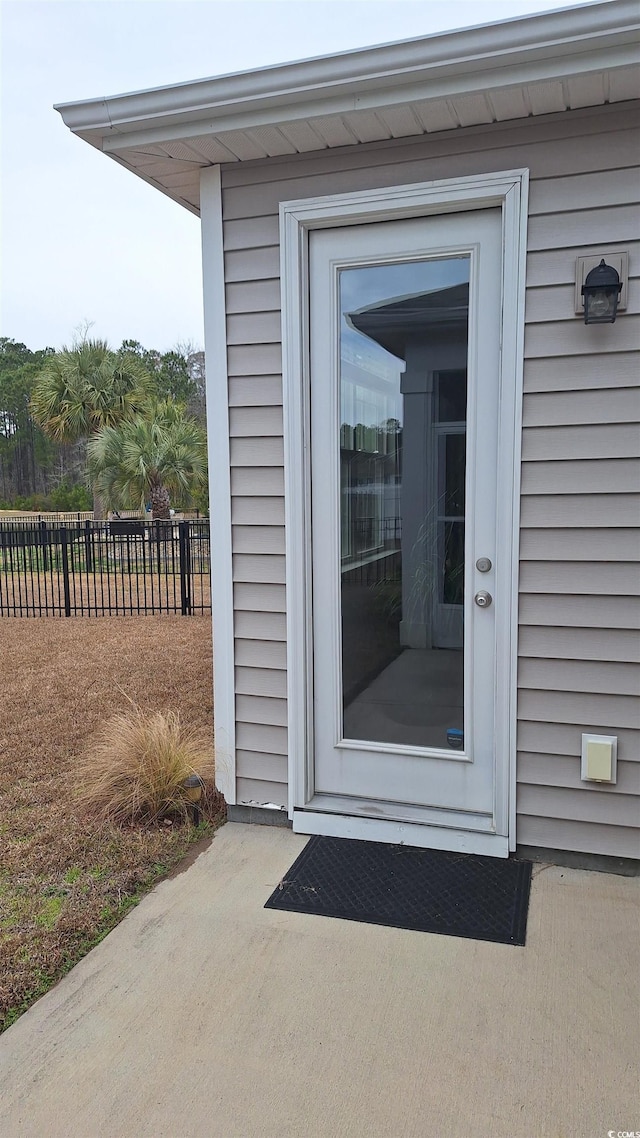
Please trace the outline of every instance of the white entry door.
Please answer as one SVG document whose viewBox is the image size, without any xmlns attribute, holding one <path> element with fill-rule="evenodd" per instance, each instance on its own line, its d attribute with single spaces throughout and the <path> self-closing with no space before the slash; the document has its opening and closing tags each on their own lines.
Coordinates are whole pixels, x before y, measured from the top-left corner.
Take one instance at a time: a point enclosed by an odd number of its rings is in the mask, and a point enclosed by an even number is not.
<svg viewBox="0 0 640 1138">
<path fill-rule="evenodd" d="M 502 213 L 497 207 L 466 212 L 318 230 L 309 233 L 312 606 L 313 770 L 307 801 L 294 812 L 294 828 L 305 833 L 305 811 L 326 817 L 326 832 L 393 841 L 402 832 L 407 843 L 507 855 L 507 819 L 496 806 L 496 782 L 502 780 L 509 757 L 496 753 L 496 614 L 501 608 L 501 551 L 496 547 L 498 440 L 502 290 Z M 363 831 L 356 819 L 373 823 Z"/>
</svg>

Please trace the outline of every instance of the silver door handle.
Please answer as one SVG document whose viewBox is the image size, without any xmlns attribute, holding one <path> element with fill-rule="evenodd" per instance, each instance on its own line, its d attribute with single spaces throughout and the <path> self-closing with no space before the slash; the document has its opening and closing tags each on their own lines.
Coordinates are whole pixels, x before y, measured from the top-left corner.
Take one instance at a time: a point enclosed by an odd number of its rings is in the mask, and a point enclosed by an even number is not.
<svg viewBox="0 0 640 1138">
<path fill-rule="evenodd" d="M 475 602 L 478 607 L 485 608 L 490 606 L 492 602 L 492 596 L 487 592 L 483 590 L 476 593 L 474 598 Z"/>
</svg>

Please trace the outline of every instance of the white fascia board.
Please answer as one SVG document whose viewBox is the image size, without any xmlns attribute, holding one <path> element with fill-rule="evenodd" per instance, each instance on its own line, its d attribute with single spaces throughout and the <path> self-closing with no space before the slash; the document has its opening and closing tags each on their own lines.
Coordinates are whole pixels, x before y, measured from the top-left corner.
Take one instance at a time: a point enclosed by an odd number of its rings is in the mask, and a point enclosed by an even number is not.
<svg viewBox="0 0 640 1138">
<path fill-rule="evenodd" d="M 197 135 L 213 133 L 224 143 L 224 132 L 246 130 L 265 125 L 279 125 L 301 120 L 314 124 L 312 119 L 362 110 L 382 110 L 393 105 L 485 93 L 500 89 L 518 90 L 527 85 L 554 79 L 564 80 L 576 75 L 607 72 L 614 68 L 638 65 L 638 52 L 625 46 L 606 53 L 599 52 L 597 57 L 572 56 L 557 60 L 544 60 L 522 67 L 509 66 L 500 71 L 478 74 L 466 72 L 442 77 L 439 81 L 420 82 L 352 94 L 330 95 L 315 99 L 313 103 L 296 102 L 285 105 L 258 107 L 217 116 L 214 123 L 210 117 L 205 121 L 175 119 L 171 122 L 163 119 L 163 125 L 146 126 L 140 122 L 138 130 L 118 133 L 115 129 L 101 140 L 100 149 L 109 154 L 169 140 L 187 140 Z M 92 142 L 79 130 L 80 136 Z M 198 161 L 198 155 L 194 153 L 194 161 Z"/>
<path fill-rule="evenodd" d="M 295 111 L 295 116 L 348 110 L 406 100 L 408 91 L 420 87 L 420 97 L 436 98 L 469 91 L 469 80 L 487 91 L 508 71 L 510 84 L 565 75 L 573 57 L 573 71 L 602 69 L 611 51 L 621 66 L 620 57 L 637 60 L 633 47 L 640 25 L 636 0 L 608 0 L 604 3 L 583 5 L 535 16 L 302 61 L 118 96 L 56 106 L 67 126 L 91 143 L 105 149 L 136 144 L 130 136 L 174 138 L 187 134 L 217 132 L 265 122 L 283 121 Z"/>
</svg>

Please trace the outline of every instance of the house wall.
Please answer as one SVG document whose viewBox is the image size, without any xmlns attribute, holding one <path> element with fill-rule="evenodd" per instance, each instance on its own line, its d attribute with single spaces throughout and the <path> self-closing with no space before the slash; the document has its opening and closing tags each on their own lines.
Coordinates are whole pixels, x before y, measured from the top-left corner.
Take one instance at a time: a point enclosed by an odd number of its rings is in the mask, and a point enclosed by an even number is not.
<svg viewBox="0 0 640 1138">
<path fill-rule="evenodd" d="M 287 747 L 284 500 L 278 224 L 278 204 L 284 200 L 524 167 L 531 173 L 527 268 L 519 618 L 517 842 L 523 844 L 628 857 L 640 857 L 640 657 L 638 575 L 640 392 L 637 384 L 640 319 L 640 273 L 638 143 L 633 108 L 617 106 L 554 116 L 222 168 L 232 507 L 236 687 L 237 803 L 287 804 Z M 574 312 L 575 259 L 578 255 L 630 250 L 629 310 L 612 326 L 586 327 Z M 618 734 L 618 785 L 601 787 L 580 782 L 580 735 L 585 730 Z"/>
</svg>

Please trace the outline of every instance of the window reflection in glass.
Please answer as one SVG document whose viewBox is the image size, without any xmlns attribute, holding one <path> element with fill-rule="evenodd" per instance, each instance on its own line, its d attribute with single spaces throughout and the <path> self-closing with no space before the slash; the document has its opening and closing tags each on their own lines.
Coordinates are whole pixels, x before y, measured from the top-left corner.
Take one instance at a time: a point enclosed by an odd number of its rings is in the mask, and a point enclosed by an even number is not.
<svg viewBox="0 0 640 1138">
<path fill-rule="evenodd" d="M 345 738 L 424 747 L 446 747 L 449 728 L 463 729 L 464 528 L 466 456 L 467 347 L 469 256 L 459 256 L 343 270 L 340 274 L 341 326 L 340 418 L 343 729 Z"/>
</svg>

